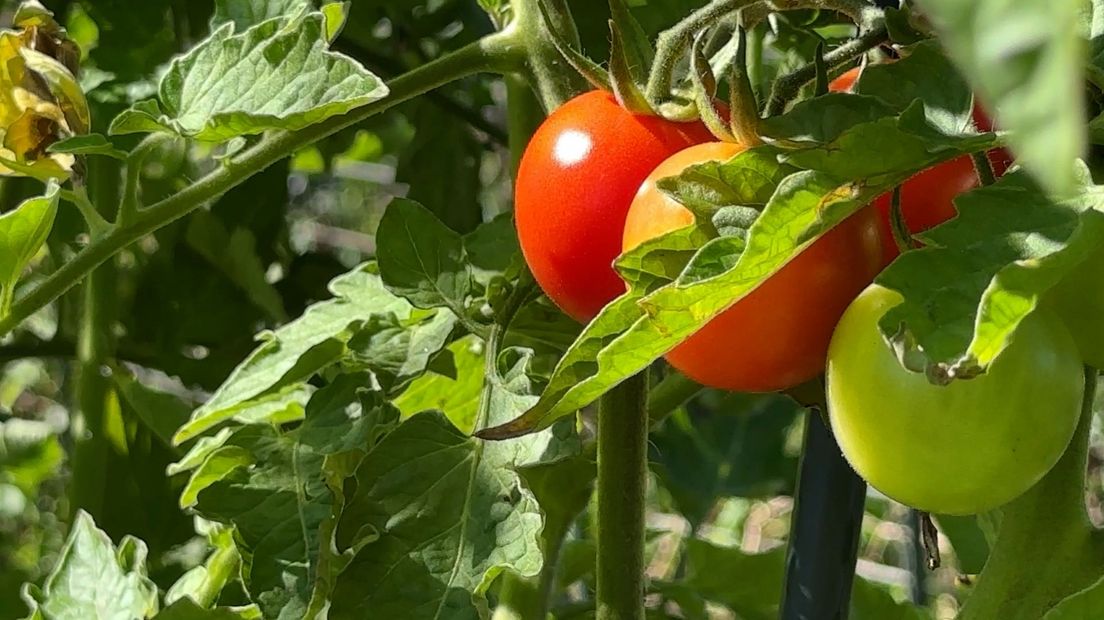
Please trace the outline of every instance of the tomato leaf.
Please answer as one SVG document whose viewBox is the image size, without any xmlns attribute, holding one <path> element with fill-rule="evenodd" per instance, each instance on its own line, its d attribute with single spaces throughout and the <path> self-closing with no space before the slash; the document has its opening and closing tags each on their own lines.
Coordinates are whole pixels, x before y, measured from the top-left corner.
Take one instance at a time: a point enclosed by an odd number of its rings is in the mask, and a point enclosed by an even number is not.
<svg viewBox="0 0 1104 620">
<path fill-rule="evenodd" d="M 243 574 L 243 582 L 265 617 L 312 617 L 316 584 L 325 588 L 337 571 L 333 557 L 325 557 L 330 546 L 325 539 L 332 530 L 334 493 L 328 484 L 324 467 L 350 468 L 348 461 L 355 462 L 396 423 L 399 413 L 376 392 L 367 389 L 367 374 L 343 375 L 311 398 L 302 427 L 285 433 L 270 425 L 247 425 L 234 432 L 223 447 L 211 454 L 193 476 L 204 476 L 202 488 L 195 489 L 195 510 L 205 518 L 235 526 L 235 540 L 244 558 L 249 558 L 251 569 Z"/>
<path fill-rule="evenodd" d="M 172 62 L 159 87 L 161 107 L 154 102 L 143 102 L 125 111 L 113 120 L 109 131 L 112 135 L 158 131 L 166 131 L 206 141 L 225 141 L 237 136 L 257 134 L 270 129 L 299 129 L 382 98 L 389 92 L 382 81 L 351 58 L 329 51 L 322 13 L 312 13 L 290 20 L 281 18 L 271 19 L 236 35 L 229 23 L 218 29 L 205 41 Z"/>
<path fill-rule="evenodd" d="M 973 97 L 964 79 L 934 41 L 928 41 L 908 48 L 904 57 L 897 62 L 871 65 L 863 70 L 854 88 L 856 94 L 873 96 L 888 104 L 897 112 L 903 112 L 919 100 L 924 104 L 925 117 L 933 127 L 947 134 L 956 134 L 969 130 L 972 126 L 971 122 Z"/>
<path fill-rule="evenodd" d="M 100 134 L 87 134 L 79 136 L 75 136 L 54 142 L 47 147 L 47 152 L 54 153 L 65 153 L 83 155 L 101 155 L 124 161 L 127 156 L 126 152 L 115 147 L 107 138 Z"/>
<path fill-rule="evenodd" d="M 10 212 L 0 215 L 0 317 L 7 314 L 15 296 L 15 287 L 24 270 L 35 257 L 44 244 L 52 228 L 57 211 L 59 188 L 55 182 L 49 182 L 45 195 L 25 200 Z"/>
<path fill-rule="evenodd" d="M 777 161 L 781 151 L 774 146 L 762 145 L 743 151 L 728 162 L 708 162 L 691 166 L 677 176 L 658 180 L 657 187 L 700 217 L 712 218 L 719 209 L 729 206 L 765 205 L 782 179 L 796 169 L 789 166 L 780 166 Z"/>
<path fill-rule="evenodd" d="M 337 530 L 338 550 L 352 549 L 357 554 L 335 583 L 329 617 L 336 619 L 361 618 L 367 605 L 382 617 L 479 619 L 475 599 L 482 596 L 499 572 L 506 568 L 526 577 L 537 574 L 543 564 L 539 540 L 543 520 L 535 498 L 521 482 L 515 467 L 538 462 L 573 445 L 571 426 L 506 442 L 486 443 L 462 434 L 440 412 L 425 412 L 406 421 L 371 450 L 356 472 L 357 492 L 349 500 Z"/>
<path fill-rule="evenodd" d="M 361 367 L 374 373 L 377 379 L 389 393 L 424 373 L 432 358 L 447 345 L 457 323 L 456 316 L 443 309 L 435 311 L 422 311 L 414 314 L 405 321 L 401 321 L 392 314 L 372 317 L 349 341 L 349 359 L 345 366 L 354 368 Z"/>
<path fill-rule="evenodd" d="M 1082 70 L 1084 43 L 1078 32 L 1079 2 L 1046 0 L 980 0 L 969 2 L 954 0 L 922 0 L 920 4 L 937 28 L 946 47 L 988 109 L 995 110 L 998 125 L 1009 132 L 1009 142 L 1016 157 L 1045 189 L 1061 194 L 1075 190 L 1072 163 L 1086 151 L 1084 133 L 1085 109 Z"/>
<path fill-rule="evenodd" d="M 446 226 L 426 208 L 415 202 L 397 198 L 387 208 L 377 230 L 377 253 L 382 281 L 390 292 L 406 299 L 415 306 L 421 308 L 448 307 L 458 316 L 466 316 L 465 303 L 471 288 L 472 275 L 466 261 L 466 254 L 462 236 Z"/>
<path fill-rule="evenodd" d="M 481 342 L 470 336 L 458 340 L 447 347 L 453 366 L 451 376 L 436 372 L 428 372 L 414 380 L 393 402 L 400 409 L 404 420 L 427 410 L 436 410 L 442 412 L 456 428 L 469 435 L 474 429 L 483 390 L 485 360 Z"/>
<path fill-rule="evenodd" d="M 1104 202 L 1104 187 L 1092 185 L 1087 169 L 1077 173 L 1077 193 L 1065 201 L 1053 201 L 1042 188 L 1023 172 L 1010 173 L 993 185 L 962 194 L 955 202 L 960 216 L 918 237 L 929 247 L 904 254 L 876 279 L 879 283 L 903 293 L 905 302 L 886 313 L 879 325 L 887 338 L 900 338 L 901 325 L 905 325 L 927 361 L 928 370 L 941 377 L 980 373 L 1004 349 L 1020 321 L 1035 308 L 1039 297 L 1089 255 L 1104 234 L 1104 213 L 1098 210 Z"/>
<path fill-rule="evenodd" d="M 253 26 L 274 18 L 287 17 L 311 8 L 314 4 L 309 0 L 216 0 L 214 12 L 210 20 L 212 31 L 228 22 L 233 22 L 235 32 L 243 32 Z"/>
<path fill-rule="evenodd" d="M 143 542 L 130 536 L 124 537 L 116 549 L 108 535 L 97 528 L 91 516 L 83 511 L 78 511 L 66 542 L 60 551 L 56 565 L 41 587 L 30 584 L 25 585 L 21 595 L 31 610 L 29 618 L 100 618 L 118 620 L 150 617 L 158 607 L 157 588 L 147 576 L 146 563 L 147 548 Z"/>
<path fill-rule="evenodd" d="M 404 300 L 388 293 L 375 271 L 374 264 L 365 264 L 331 281 L 330 290 L 336 298 L 312 305 L 297 319 L 272 332 L 264 332 L 258 337 L 262 342 L 231 374 L 207 402 L 196 410 L 188 423 L 177 432 L 173 440 L 179 444 L 208 430 L 239 413 L 246 407 L 269 398 L 282 398 L 278 395 L 285 390 L 297 390 L 299 383 L 340 358 L 345 352 L 346 342 L 361 324 L 373 316 L 393 314 L 400 319 L 408 318 L 413 308 Z"/>
</svg>

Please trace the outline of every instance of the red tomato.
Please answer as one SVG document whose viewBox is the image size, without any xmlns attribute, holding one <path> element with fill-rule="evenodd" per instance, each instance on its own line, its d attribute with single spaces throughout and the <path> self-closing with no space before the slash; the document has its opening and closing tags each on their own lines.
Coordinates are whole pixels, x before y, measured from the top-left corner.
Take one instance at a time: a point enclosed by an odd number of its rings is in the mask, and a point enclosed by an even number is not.
<svg viewBox="0 0 1104 620">
<path fill-rule="evenodd" d="M 952 200 L 962 193 L 980 185 L 972 160 L 969 156 L 962 156 L 920 172 L 901 186 L 901 206 L 903 218 L 910 233 L 915 234 L 929 229 L 950 219 L 957 214 Z M 887 263 L 893 260 L 899 253 L 897 246 L 893 241 L 890 221 L 891 192 L 876 198 L 874 204 L 882 216 L 882 232 L 887 241 L 885 245 L 885 258 Z M 831 82 L 829 89 L 835 92 L 851 91 L 860 74 L 860 68 L 856 67 L 846 72 Z M 998 177 L 1007 170 L 1011 162 L 1010 154 L 1002 148 L 987 153 L 994 172 Z M 979 130 L 986 131 L 992 130 L 992 122 L 976 104 L 972 115 Z"/>
<path fill-rule="evenodd" d="M 574 98 L 553 112 L 539 127 L 523 154 L 516 183 L 515 216 L 521 248 L 532 273 L 548 297 L 569 315 L 582 323 L 591 320 L 606 304 L 626 290 L 611 265 L 621 251 L 621 236 L 629 206 L 638 187 L 651 171 L 667 157 L 691 145 L 715 139 L 702 123 L 675 123 L 659 117 L 636 115 L 620 107 L 612 95 L 603 91 L 592 91 Z"/>
<path fill-rule="evenodd" d="M 694 380 L 712 387 L 749 392 L 761 392 L 787 389 L 811 379 L 823 371 L 832 331 L 847 306 L 873 279 L 882 268 L 882 245 L 878 213 L 868 206 L 833 228 L 745 297 L 667 354 L 668 362 Z M 693 216 L 687 209 L 657 189 L 656 180 L 676 175 L 690 165 L 712 160 L 726 160 L 745 149 L 739 144 L 713 142 L 687 148 L 664 161 L 648 177 L 633 200 L 625 225 L 623 247 L 626 251 L 651 238 L 693 223 Z"/>
</svg>

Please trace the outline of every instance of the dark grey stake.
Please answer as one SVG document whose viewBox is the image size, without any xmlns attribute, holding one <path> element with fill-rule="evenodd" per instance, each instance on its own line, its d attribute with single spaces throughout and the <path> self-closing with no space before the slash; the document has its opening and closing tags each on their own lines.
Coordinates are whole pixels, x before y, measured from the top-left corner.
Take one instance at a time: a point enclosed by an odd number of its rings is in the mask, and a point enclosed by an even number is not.
<svg viewBox="0 0 1104 620">
<path fill-rule="evenodd" d="M 807 415 L 803 454 L 801 459 L 792 520 L 780 614 L 781 620 L 843 620 L 847 618 L 866 492 L 866 484 L 851 468 L 842 455 L 820 412 L 813 409 Z"/>
</svg>

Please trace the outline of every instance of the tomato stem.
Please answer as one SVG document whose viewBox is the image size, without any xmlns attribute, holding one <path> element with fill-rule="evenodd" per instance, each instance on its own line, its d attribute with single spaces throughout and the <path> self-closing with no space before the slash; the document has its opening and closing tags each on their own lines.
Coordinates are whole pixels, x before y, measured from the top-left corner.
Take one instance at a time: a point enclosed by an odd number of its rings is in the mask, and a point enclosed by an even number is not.
<svg viewBox="0 0 1104 620">
<path fill-rule="evenodd" d="M 645 497 L 647 481 L 647 446 L 648 426 L 647 399 L 648 385 L 647 370 L 625 381 L 603 396 L 599 404 L 597 446 L 597 620 L 644 620 L 644 571 Z"/>
<path fill-rule="evenodd" d="M 106 263 L 94 270 L 84 282 L 77 337 L 77 380 L 75 384 L 76 410 L 73 417 L 72 430 L 74 441 L 72 461 L 72 480 L 70 486 L 71 514 L 82 508 L 98 519 L 103 517 L 109 482 L 107 473 L 113 447 L 107 430 L 120 424 L 118 404 L 112 396 L 113 382 L 105 371 L 114 355 L 115 341 L 112 328 L 116 311 L 116 280 L 114 263 Z M 89 179 L 96 211 L 101 214 L 118 203 L 119 162 L 106 158 L 94 158 L 90 162 Z"/>
<path fill-rule="evenodd" d="M 904 217 L 901 204 L 901 199 L 902 187 L 899 185 L 893 189 L 891 196 L 890 209 L 890 226 L 893 239 L 900 253 L 903 253 L 912 249 L 912 242 L 911 235 Z"/>
<path fill-rule="evenodd" d="M 765 112 L 768 117 L 783 113 L 789 103 L 805 85 L 816 78 L 817 68 L 816 63 L 810 63 L 776 79 L 772 87 L 771 93 L 765 105 Z M 824 65 L 830 69 L 837 67 L 851 61 L 888 40 L 888 34 L 883 21 L 879 20 L 870 29 L 855 38 L 823 55 Z"/>
<path fill-rule="evenodd" d="M 709 4 L 699 9 L 682 21 L 659 35 L 656 48 L 656 55 L 648 78 L 645 94 L 648 100 L 655 106 L 659 106 L 669 95 L 673 80 L 673 74 L 681 57 L 691 45 L 696 34 L 718 20 L 733 12 L 755 3 L 755 0 L 712 0 Z"/>
<path fill-rule="evenodd" d="M 981 185 L 986 186 L 993 184 L 996 180 L 994 172 L 986 152 L 977 152 L 970 154 Z"/>
<path fill-rule="evenodd" d="M 673 370 L 650 389 L 648 400 L 649 418 L 652 425 L 659 423 L 694 396 L 703 390 L 704 386 L 690 379 L 679 372 Z"/>
</svg>

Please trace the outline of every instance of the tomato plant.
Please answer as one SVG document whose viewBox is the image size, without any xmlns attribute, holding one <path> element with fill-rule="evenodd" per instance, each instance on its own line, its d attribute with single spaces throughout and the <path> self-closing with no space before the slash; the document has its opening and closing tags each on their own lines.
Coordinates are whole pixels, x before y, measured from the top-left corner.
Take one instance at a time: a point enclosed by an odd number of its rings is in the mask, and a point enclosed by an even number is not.
<svg viewBox="0 0 1104 620">
<path fill-rule="evenodd" d="M 1011 344 L 1004 350 L 984 376 L 943 386 L 932 385 L 924 375 L 903 369 L 881 337 L 877 324 L 886 311 L 902 301 L 900 294 L 876 285 L 863 292 L 843 314 L 829 349 L 826 380 L 829 412 L 833 430 L 846 457 L 860 474 L 883 493 L 919 509 L 942 514 L 974 514 L 993 509 L 1021 495 L 1044 476 L 1064 452 L 1077 425 L 1084 382 L 1079 355 L 1071 336 L 1054 316 L 1041 309 L 1024 320 Z"/>
<path fill-rule="evenodd" d="M 1104 503 L 1096 399 L 1104 188 L 1100 183 L 1104 88 L 1099 2 L 815 0 L 406 0 L 6 0 L 0 13 L 0 618 L 150 620 L 361 620 L 813 618 L 1064 620 L 1095 617 L 1104 588 Z M 889 238 L 888 198 L 900 187 L 906 225 L 924 245 L 898 254 Z M 855 95 L 826 77 L 868 66 Z M 921 511 L 970 512 L 1001 503 L 976 519 Z M 1017 169 L 1004 171 L 994 153 L 1015 153 Z M 873 277 L 877 288 L 841 314 Z M 891 298 L 885 314 L 857 310 Z M 818 411 L 841 421 L 834 436 Z M 1063 318 L 1073 344 L 1047 313 Z"/>
<path fill-rule="evenodd" d="M 613 261 L 620 252 L 620 237 L 633 196 L 650 171 L 675 152 L 712 138 L 701 123 L 674 123 L 659 117 L 634 114 L 622 108 L 609 92 L 591 91 L 572 99 L 554 111 L 535 132 L 523 155 L 516 182 L 515 214 L 520 244 L 530 269 L 546 294 L 567 314 L 584 323 L 592 318 L 599 310 L 623 291 L 623 285 L 613 270 Z"/>
<path fill-rule="evenodd" d="M 900 186 L 900 203 L 901 215 L 909 233 L 916 234 L 937 226 L 955 216 L 954 199 L 961 194 L 979 186 L 978 174 L 970 157 L 962 156 L 923 170 Z M 893 239 L 891 219 L 892 195 L 888 193 L 880 196 L 873 203 L 881 215 L 881 228 L 887 239 Z M 837 92 L 852 91 L 861 73 L 861 68 L 857 67 L 845 72 L 830 83 L 830 90 Z M 994 173 L 998 176 L 1004 173 L 1012 162 L 1007 150 L 997 149 L 986 154 Z M 972 111 L 972 120 L 980 131 L 993 130 L 992 122 L 980 107 L 975 105 Z M 888 263 L 901 252 L 895 243 L 887 243 L 885 247 L 885 258 Z"/>
<path fill-rule="evenodd" d="M 877 214 L 873 209 L 862 209 L 804 250 L 756 289 L 665 355 L 670 364 L 696 381 L 712 387 L 747 392 L 765 392 L 791 388 L 822 373 L 832 329 L 849 302 L 880 272 L 884 240 L 879 232 Z M 740 144 L 716 142 L 689 147 L 669 157 L 652 171 L 633 199 L 624 229 L 623 248 L 628 251 L 651 238 L 693 224 L 693 213 L 657 188 L 656 181 L 677 175 L 689 166 L 705 162 L 727 160 L 745 149 Z"/>
</svg>

